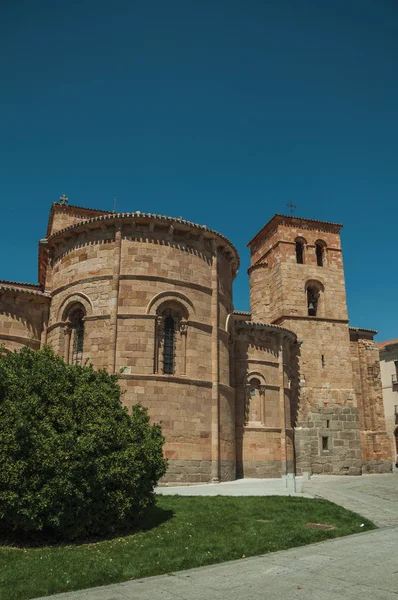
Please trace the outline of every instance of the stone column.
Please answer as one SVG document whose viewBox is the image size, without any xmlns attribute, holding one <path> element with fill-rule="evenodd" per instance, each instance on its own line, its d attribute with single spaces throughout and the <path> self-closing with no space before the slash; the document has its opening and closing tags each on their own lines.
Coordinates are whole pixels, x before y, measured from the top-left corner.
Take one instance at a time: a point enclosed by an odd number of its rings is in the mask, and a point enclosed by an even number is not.
<svg viewBox="0 0 398 600">
<path fill-rule="evenodd" d="M 284 348 L 283 346 L 284 342 L 283 335 L 279 335 L 278 338 L 279 345 L 278 358 L 278 369 L 279 391 L 279 405 L 280 415 L 281 439 L 280 443 L 281 463 L 281 475 L 286 475 L 288 471 L 287 458 L 286 428 L 286 416 L 285 397 L 284 374 Z"/>
<path fill-rule="evenodd" d="M 182 361 L 181 365 L 182 370 L 181 374 L 186 376 L 187 372 L 187 343 L 188 327 L 188 323 L 185 319 L 180 321 L 180 330 L 182 346 L 181 353 L 182 351 Z"/>
<path fill-rule="evenodd" d="M 115 225 L 115 230 L 113 270 L 113 275 L 110 300 L 110 335 L 109 358 L 109 372 L 114 373 L 116 369 L 117 335 L 117 318 L 118 308 L 119 286 L 121 259 L 121 253 L 122 237 L 121 233 L 122 226 L 120 222 Z"/>
<path fill-rule="evenodd" d="M 158 374 L 160 369 L 160 348 L 161 342 L 163 335 L 163 316 L 156 316 L 154 321 L 155 333 L 155 337 L 154 360 L 154 374 Z"/>
<path fill-rule="evenodd" d="M 71 327 L 68 325 L 64 327 L 64 335 L 65 333 L 64 342 L 64 360 L 66 364 L 69 364 L 70 355 L 71 339 L 72 331 Z"/>
<path fill-rule="evenodd" d="M 266 389 L 265 385 L 260 385 L 258 391 L 260 395 L 260 420 L 263 426 L 264 424 L 265 426 L 265 393 Z"/>
<path fill-rule="evenodd" d="M 47 342 L 47 332 L 49 316 L 49 304 L 46 303 L 43 308 L 42 323 L 42 327 L 40 343 L 40 347 L 43 347 Z"/>
<path fill-rule="evenodd" d="M 219 359 L 218 340 L 219 318 L 219 309 L 218 305 L 219 301 L 218 278 L 218 253 L 215 239 L 212 239 L 212 287 L 211 310 L 212 336 L 211 344 L 212 346 L 211 354 L 212 360 L 212 482 L 220 482 L 220 417 L 219 394 Z"/>
</svg>

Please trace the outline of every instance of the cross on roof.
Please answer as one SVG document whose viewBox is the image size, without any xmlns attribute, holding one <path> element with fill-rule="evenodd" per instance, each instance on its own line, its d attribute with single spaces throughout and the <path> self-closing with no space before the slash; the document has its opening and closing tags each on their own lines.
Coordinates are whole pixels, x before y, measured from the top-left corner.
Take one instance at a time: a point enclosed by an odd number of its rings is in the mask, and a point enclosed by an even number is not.
<svg viewBox="0 0 398 600">
<path fill-rule="evenodd" d="M 63 204 L 67 204 L 68 202 L 68 198 L 64 193 L 59 199 L 60 203 Z"/>
<path fill-rule="evenodd" d="M 296 209 L 296 204 L 295 206 L 291 200 L 290 203 L 285 204 L 290 208 L 290 213 L 293 214 L 295 207 Z"/>
</svg>

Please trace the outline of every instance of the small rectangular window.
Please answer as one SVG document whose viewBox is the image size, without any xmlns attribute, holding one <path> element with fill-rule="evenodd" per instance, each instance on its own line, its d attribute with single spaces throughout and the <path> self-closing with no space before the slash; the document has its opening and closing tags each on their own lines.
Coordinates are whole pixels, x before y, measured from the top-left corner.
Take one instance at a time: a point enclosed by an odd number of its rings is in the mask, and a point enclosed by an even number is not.
<svg viewBox="0 0 398 600">
<path fill-rule="evenodd" d="M 328 450 L 328 442 L 329 438 L 326 436 L 324 437 L 322 437 L 322 449 L 323 451 Z"/>
<path fill-rule="evenodd" d="M 330 426 L 330 420 L 327 420 L 326 423 L 326 427 L 329 428 Z"/>
</svg>

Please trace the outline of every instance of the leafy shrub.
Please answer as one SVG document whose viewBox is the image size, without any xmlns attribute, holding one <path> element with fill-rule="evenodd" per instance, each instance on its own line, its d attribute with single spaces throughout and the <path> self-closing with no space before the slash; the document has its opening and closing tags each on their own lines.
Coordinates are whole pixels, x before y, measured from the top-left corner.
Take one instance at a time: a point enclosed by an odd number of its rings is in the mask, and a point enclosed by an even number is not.
<svg viewBox="0 0 398 600">
<path fill-rule="evenodd" d="M 132 523 L 146 508 L 154 503 L 154 486 L 166 470 L 166 462 L 162 454 L 163 439 L 159 425 L 150 425 L 146 409 L 133 405 L 131 417 L 121 403 L 117 376 L 85 366 L 67 365 L 47 347 L 37 352 L 24 347 L 21 351 L 4 354 L 0 361 L 0 528 L 20 533 L 44 532 L 67 540 L 89 535 L 106 535 Z"/>
</svg>

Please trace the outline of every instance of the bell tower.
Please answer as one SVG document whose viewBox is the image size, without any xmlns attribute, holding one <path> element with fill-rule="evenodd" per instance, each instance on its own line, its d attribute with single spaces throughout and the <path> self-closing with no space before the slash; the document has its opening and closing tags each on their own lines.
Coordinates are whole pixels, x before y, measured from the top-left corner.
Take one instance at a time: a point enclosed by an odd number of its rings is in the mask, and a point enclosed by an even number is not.
<svg viewBox="0 0 398 600">
<path fill-rule="evenodd" d="M 279 325 L 295 332 L 300 342 L 298 361 L 299 371 L 296 382 L 292 382 L 295 430 L 296 472 L 310 471 L 314 473 L 361 474 L 361 445 L 357 401 L 353 387 L 353 377 L 340 232 L 342 225 L 276 214 L 248 244 L 251 252 L 251 266 L 249 270 L 252 320 Z"/>
</svg>

